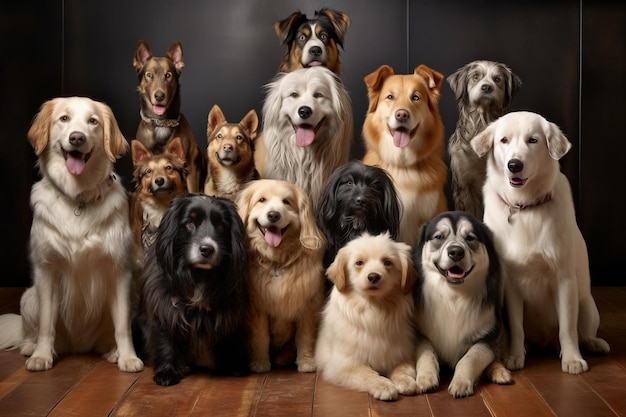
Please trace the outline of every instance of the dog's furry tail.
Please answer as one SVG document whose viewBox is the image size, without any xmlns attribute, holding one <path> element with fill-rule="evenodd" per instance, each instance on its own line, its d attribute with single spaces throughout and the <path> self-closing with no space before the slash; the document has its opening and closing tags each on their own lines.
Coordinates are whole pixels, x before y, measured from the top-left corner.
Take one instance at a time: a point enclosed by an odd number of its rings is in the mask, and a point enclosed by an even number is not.
<svg viewBox="0 0 626 417">
<path fill-rule="evenodd" d="M 5 314 L 0 316 L 0 350 L 5 350 L 16 349 L 22 342 L 24 338 L 23 332 L 22 319 L 20 315 L 14 314 Z"/>
</svg>

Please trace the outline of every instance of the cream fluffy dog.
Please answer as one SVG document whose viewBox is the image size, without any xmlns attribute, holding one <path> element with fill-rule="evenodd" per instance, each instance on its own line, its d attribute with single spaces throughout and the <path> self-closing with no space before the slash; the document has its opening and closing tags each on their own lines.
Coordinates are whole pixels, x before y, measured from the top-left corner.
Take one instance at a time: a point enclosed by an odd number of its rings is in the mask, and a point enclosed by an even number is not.
<svg viewBox="0 0 626 417">
<path fill-rule="evenodd" d="M 25 292 L 21 300 L 21 316 L 7 315 L 0 320 L 0 348 L 21 346 L 21 353 L 30 357 L 26 362 L 27 370 L 36 371 L 51 369 L 55 353 L 62 353 L 99 351 L 123 371 L 133 372 L 143 370 L 143 362 L 135 355 L 130 326 L 130 295 L 133 242 L 131 235 L 127 194 L 112 169 L 114 161 L 128 151 L 128 145 L 120 130 L 111 110 L 107 105 L 82 97 L 55 98 L 43 104 L 27 135 L 37 155 L 42 179 L 33 186 L 31 193 L 33 216 L 30 238 L 30 259 L 32 263 L 34 285 Z"/>
<path fill-rule="evenodd" d="M 496 246 L 505 269 L 505 303 L 509 318 L 511 336 L 509 353 L 504 359 L 506 367 L 513 370 L 523 368 L 525 359 L 525 336 L 529 341 L 544 345 L 552 342 L 560 344 L 562 371 L 578 375 L 588 370 L 588 364 L 581 356 L 579 344 L 591 352 L 604 353 L 609 352 L 609 344 L 604 340 L 596 337 L 599 321 L 599 314 L 590 290 L 590 277 L 586 244 L 577 225 L 569 182 L 559 168 L 559 159 L 569 151 L 571 144 L 558 127 L 537 114 L 529 112 L 512 112 L 496 120 L 470 142 L 479 157 L 487 154 L 487 179 L 483 189 L 485 208 L 484 220 L 494 233 Z"/>
<path fill-rule="evenodd" d="M 392 241 L 388 233 L 372 236 L 366 233 L 348 243 L 340 249 L 334 261 L 327 270 L 327 276 L 335 284 L 323 313 L 321 326 L 316 348 L 316 362 L 323 378 L 331 382 L 371 394 L 374 398 L 382 400 L 395 400 L 399 394 L 412 395 L 416 394 L 415 367 L 415 335 L 413 325 L 413 300 L 410 293 L 416 274 L 411 261 L 410 246 L 404 243 Z"/>
<path fill-rule="evenodd" d="M 239 195 L 237 203 L 248 236 L 249 290 L 251 304 L 250 325 L 250 367 L 253 372 L 268 372 L 271 368 L 271 358 L 277 366 L 291 365 L 295 361 L 300 372 L 315 372 L 314 347 L 319 321 L 318 317 L 323 301 L 323 269 L 322 258 L 325 247 L 325 240 L 315 222 L 310 200 L 299 187 L 282 180 L 262 179 L 250 182 Z"/>
</svg>

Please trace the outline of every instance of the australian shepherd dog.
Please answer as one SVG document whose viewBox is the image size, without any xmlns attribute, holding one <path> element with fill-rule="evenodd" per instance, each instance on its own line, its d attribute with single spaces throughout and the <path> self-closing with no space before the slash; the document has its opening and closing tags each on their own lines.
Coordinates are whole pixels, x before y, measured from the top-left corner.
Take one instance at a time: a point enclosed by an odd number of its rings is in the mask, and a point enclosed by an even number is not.
<svg viewBox="0 0 626 417">
<path fill-rule="evenodd" d="M 279 72 L 289 72 L 297 69 L 318 66 L 325 66 L 338 75 L 341 74 L 340 47 L 343 48 L 344 38 L 349 26 L 350 20 L 346 14 L 339 11 L 324 8 L 315 12 L 315 16 L 311 19 L 298 11 L 293 13 L 287 18 L 274 24 L 275 31 L 282 44 L 288 47 L 279 67 Z"/>
</svg>

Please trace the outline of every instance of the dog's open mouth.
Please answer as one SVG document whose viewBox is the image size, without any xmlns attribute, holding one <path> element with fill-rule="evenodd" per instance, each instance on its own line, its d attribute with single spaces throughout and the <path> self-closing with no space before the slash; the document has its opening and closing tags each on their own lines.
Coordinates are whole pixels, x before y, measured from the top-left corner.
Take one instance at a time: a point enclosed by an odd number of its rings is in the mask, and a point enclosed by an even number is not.
<svg viewBox="0 0 626 417">
<path fill-rule="evenodd" d="M 390 129 L 390 133 L 393 138 L 394 145 L 399 148 L 403 148 L 407 146 L 410 142 L 417 129 L 417 125 L 412 131 L 406 128 L 402 127 L 395 129 Z"/>
<path fill-rule="evenodd" d="M 442 269 L 438 264 L 435 264 L 441 275 L 445 277 L 448 282 L 455 285 L 464 283 L 465 278 L 473 271 L 474 265 L 469 270 L 465 271 L 460 267 L 456 265 L 446 270 Z"/>
<path fill-rule="evenodd" d="M 230 166 L 238 164 L 241 160 L 241 156 L 237 154 L 234 158 L 228 155 L 223 156 L 225 157 L 220 157 L 219 151 L 215 153 L 216 158 L 220 164 L 226 166 Z"/>
<path fill-rule="evenodd" d="M 157 115 L 161 116 L 162 115 L 166 112 L 167 108 L 167 107 L 162 105 L 154 104 L 152 107 L 153 112 Z"/>
<path fill-rule="evenodd" d="M 315 135 L 324 122 L 325 122 L 326 118 L 324 118 L 315 126 L 307 124 L 294 125 L 294 129 L 296 134 L 296 141 L 297 145 L 303 147 L 310 146 L 313 142 L 315 138 Z"/>
<path fill-rule="evenodd" d="M 264 236 L 266 243 L 271 247 L 278 247 L 282 241 L 283 237 L 289 226 L 284 227 L 286 228 L 281 229 L 275 226 L 263 227 L 257 221 L 257 225 L 259 229 Z"/>
<path fill-rule="evenodd" d="M 66 166 L 69 172 L 74 175 L 80 175 L 83 171 L 87 162 L 93 154 L 93 149 L 86 153 L 82 153 L 78 151 L 69 151 L 69 152 L 62 148 L 62 153 L 64 157 L 66 162 Z"/>
<path fill-rule="evenodd" d="M 509 182 L 512 187 L 517 188 L 524 186 L 528 178 L 524 179 L 517 177 L 511 177 L 513 178 L 509 178 Z"/>
<path fill-rule="evenodd" d="M 308 67 L 322 66 L 325 64 L 322 61 L 314 60 L 305 65 L 303 66 Z"/>
<path fill-rule="evenodd" d="M 173 181 L 168 183 L 161 186 L 155 186 L 152 184 L 150 185 L 149 190 L 150 193 L 155 196 L 167 194 L 169 194 L 176 190 L 176 187 Z"/>
</svg>

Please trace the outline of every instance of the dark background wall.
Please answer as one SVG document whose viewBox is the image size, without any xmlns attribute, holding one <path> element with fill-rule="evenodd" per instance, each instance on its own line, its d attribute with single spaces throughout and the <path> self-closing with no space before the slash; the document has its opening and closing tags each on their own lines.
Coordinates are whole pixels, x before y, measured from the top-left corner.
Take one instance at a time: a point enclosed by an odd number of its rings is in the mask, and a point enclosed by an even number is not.
<svg viewBox="0 0 626 417">
<path fill-rule="evenodd" d="M 424 63 L 447 76 L 466 63 L 479 58 L 506 62 L 525 83 L 513 102 L 511 110 L 532 110 L 559 124 L 575 146 L 560 162 L 572 185 L 580 225 L 590 250 L 593 285 L 622 285 L 624 276 L 620 238 L 625 226 L 626 206 L 622 167 L 626 151 L 623 95 L 625 91 L 626 6 L 617 2 L 577 0 L 542 2 L 538 1 L 388 0 L 295 1 L 291 0 L 190 0 L 182 2 L 155 0 L 88 2 L 77 0 L 32 0 L 4 5 L 0 19 L 3 92 L 0 97 L 2 123 L 0 152 L 4 197 L 1 206 L 0 229 L 3 235 L 0 257 L 0 286 L 27 285 L 30 279 L 26 254 L 31 215 L 28 202 L 30 186 L 37 178 L 34 155 L 25 137 L 30 121 L 43 101 L 59 95 L 85 95 L 110 104 L 126 137 L 132 140 L 139 120 L 136 75 L 131 63 L 138 40 L 146 39 L 155 55 L 163 55 L 173 41 L 182 41 L 186 66 L 182 75 L 182 109 L 191 124 L 201 149 L 206 148 L 206 115 L 213 104 L 219 104 L 230 121 L 238 121 L 253 107 L 260 113 L 264 95 L 263 86 L 273 78 L 283 51 L 272 25 L 298 9 L 310 15 L 323 6 L 347 12 L 351 19 L 342 56 L 344 81 L 352 99 L 355 118 L 355 137 L 351 156 L 361 158 L 363 150 L 360 133 L 367 105 L 364 77 L 382 64 L 389 64 L 399 73 L 412 72 L 417 65 Z M 450 87 L 444 82 L 440 109 L 448 137 L 455 127 L 458 112 Z M 132 162 L 129 154 L 117 162 L 116 169 L 129 184 Z"/>
</svg>

